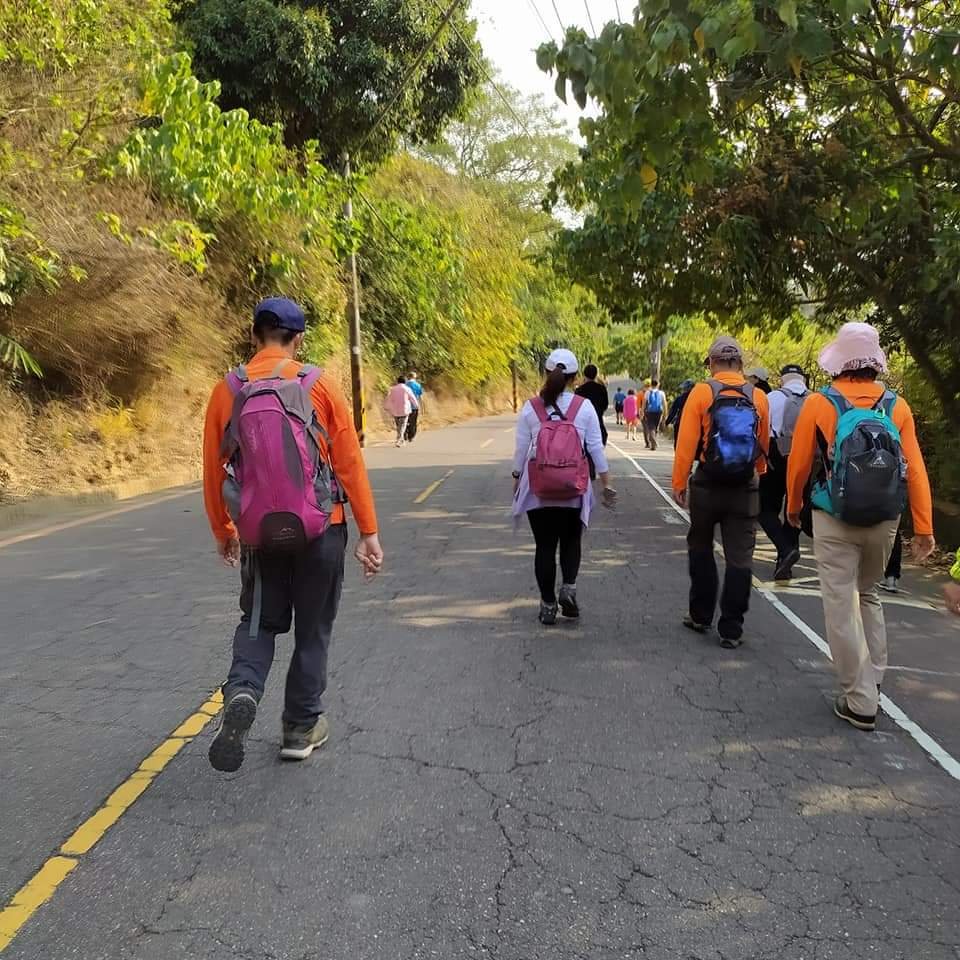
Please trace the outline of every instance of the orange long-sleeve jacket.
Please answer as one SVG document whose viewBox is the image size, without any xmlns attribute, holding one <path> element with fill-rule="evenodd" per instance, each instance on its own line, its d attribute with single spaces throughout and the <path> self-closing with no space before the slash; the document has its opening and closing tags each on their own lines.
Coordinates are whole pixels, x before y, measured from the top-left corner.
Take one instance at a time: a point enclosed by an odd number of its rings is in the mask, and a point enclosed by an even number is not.
<svg viewBox="0 0 960 960">
<path fill-rule="evenodd" d="M 810 396 L 803 405 L 795 427 L 788 464 L 788 512 L 795 515 L 801 512 L 804 490 L 813 469 L 818 448 L 818 431 L 829 447 L 834 442 L 838 419 L 837 408 L 824 394 L 817 393 Z M 933 535 L 932 498 L 927 471 L 917 438 L 913 415 L 908 403 L 899 396 L 892 412 L 892 419 L 900 432 L 902 449 L 908 466 L 907 483 L 915 533 L 922 535 Z M 832 385 L 856 408 L 869 408 L 876 404 L 885 389 L 879 382 L 839 378 Z"/>
<path fill-rule="evenodd" d="M 680 423 L 674 462 L 672 482 L 674 490 L 686 489 L 694 462 L 700 452 L 701 460 L 706 449 L 711 422 L 709 411 L 713 403 L 713 392 L 708 382 L 701 382 L 692 388 L 684 408 Z M 753 401 L 759 418 L 758 439 L 762 454 L 756 462 L 757 472 L 763 474 L 766 470 L 766 457 L 769 449 L 770 435 L 770 414 L 766 395 L 759 388 L 753 391 Z M 741 373 L 723 370 L 712 378 L 728 386 L 742 386 L 746 381 Z"/>
<path fill-rule="evenodd" d="M 373 496 L 361 449 L 349 407 L 339 387 L 325 374 L 317 380 L 311 391 L 311 398 L 319 420 L 330 438 L 330 450 L 322 449 L 321 454 L 331 463 L 339 483 L 349 498 L 352 514 L 363 535 L 377 533 L 377 520 Z M 203 487 L 205 507 L 214 537 L 221 543 L 236 536 L 236 529 L 228 514 L 222 491 L 225 461 L 221 453 L 224 434 L 232 413 L 233 395 L 224 379 L 213 388 L 206 412 L 203 441 Z M 247 374 L 252 381 L 270 375 L 287 355 L 281 348 L 271 346 L 260 350 L 246 365 Z M 291 360 L 280 372 L 290 378 L 296 376 L 302 364 Z M 333 524 L 345 523 L 345 511 L 343 505 L 335 505 L 331 518 Z M 320 437 L 321 446 L 325 448 L 325 441 Z"/>
</svg>

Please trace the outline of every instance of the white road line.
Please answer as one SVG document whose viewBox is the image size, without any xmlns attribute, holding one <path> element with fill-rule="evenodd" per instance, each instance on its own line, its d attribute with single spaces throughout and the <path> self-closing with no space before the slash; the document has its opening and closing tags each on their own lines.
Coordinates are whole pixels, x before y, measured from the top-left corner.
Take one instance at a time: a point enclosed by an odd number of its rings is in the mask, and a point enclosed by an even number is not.
<svg viewBox="0 0 960 960">
<path fill-rule="evenodd" d="M 893 701 L 885 694 L 880 695 L 880 705 L 887 716 L 917 742 L 919 746 L 953 778 L 960 781 L 960 763 L 916 723 Z M 770 591 L 762 586 L 755 579 L 755 589 L 765 599 L 792 625 L 828 658 L 832 660 L 828 644 L 819 634 Z M 685 521 L 689 521 L 689 516 L 646 470 L 643 466 L 616 444 L 609 444 L 630 462 L 638 472 Z"/>
</svg>

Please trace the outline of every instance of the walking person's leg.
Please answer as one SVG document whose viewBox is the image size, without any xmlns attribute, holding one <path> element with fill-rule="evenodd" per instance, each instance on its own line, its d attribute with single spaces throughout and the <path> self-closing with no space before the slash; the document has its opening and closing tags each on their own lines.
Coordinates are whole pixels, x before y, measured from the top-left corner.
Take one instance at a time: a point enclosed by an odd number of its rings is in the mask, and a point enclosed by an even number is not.
<svg viewBox="0 0 960 960">
<path fill-rule="evenodd" d="M 890 566 L 895 542 L 901 540 L 898 520 L 867 529 L 862 552 L 859 581 L 860 613 L 873 676 L 862 677 L 862 683 L 870 687 L 879 687 L 882 683 L 888 661 L 887 638 L 884 613 L 877 586 L 882 571 Z"/>
<path fill-rule="evenodd" d="M 245 547 L 241 556 L 241 587 L 240 604 L 242 616 L 234 634 L 232 663 L 227 680 L 223 687 L 224 707 L 220 728 L 209 749 L 209 760 L 214 769 L 229 772 L 239 769 L 244 757 L 244 741 L 255 716 L 274 657 L 276 635 L 290 630 L 292 606 L 290 562 L 286 557 L 265 557 Z M 256 617 L 259 621 L 259 628 L 251 635 L 251 623 Z"/>
<path fill-rule="evenodd" d="M 558 598 L 561 611 L 566 618 L 579 618 L 579 610 L 576 594 L 576 584 L 582 556 L 582 537 L 584 529 L 579 508 L 561 508 L 559 550 L 561 577 L 562 582 Z"/>
<path fill-rule="evenodd" d="M 295 646 L 286 679 L 281 758 L 301 760 L 326 741 L 329 729 L 322 707 L 321 697 L 326 688 L 328 651 L 342 590 L 347 539 L 347 529 L 345 523 L 328 528 L 322 537 L 310 544 L 294 561 L 292 589 L 295 618 Z"/>
<path fill-rule="evenodd" d="M 813 511 L 814 546 L 824 610 L 827 637 L 841 692 L 834 710 L 845 719 L 863 729 L 874 729 L 877 695 L 862 617 L 859 590 L 862 550 L 861 531 L 839 521 L 822 511 Z"/>
<path fill-rule="evenodd" d="M 712 625 L 716 607 L 719 582 L 714 550 L 714 534 L 717 518 L 714 511 L 713 490 L 705 485 L 698 484 L 695 477 L 690 486 L 689 499 L 690 525 L 687 536 L 690 585 L 688 617 L 684 620 L 685 625 L 699 632 L 705 632 Z"/>
<path fill-rule="evenodd" d="M 545 623 L 552 623 L 556 621 L 557 607 L 556 580 L 557 566 L 557 551 L 560 538 L 560 523 L 556 513 L 563 508 L 549 507 L 530 510 L 527 514 L 536 545 L 534 570 L 541 597 L 540 620 Z"/>
<path fill-rule="evenodd" d="M 395 416 L 396 438 L 396 444 L 398 447 L 403 445 L 408 421 L 408 416 Z"/>
<path fill-rule="evenodd" d="M 776 549 L 776 573 L 782 573 L 783 562 L 790 557 L 792 551 L 791 542 L 784 532 L 783 511 L 786 488 L 786 476 L 779 464 L 775 465 L 771 462 L 770 469 L 759 479 L 759 524 Z"/>
<path fill-rule="evenodd" d="M 416 437 L 418 430 L 419 409 L 415 409 L 409 415 L 405 430 L 405 439 L 407 443 L 412 443 Z"/>
<path fill-rule="evenodd" d="M 659 424 L 659 415 L 647 415 L 647 429 L 649 436 L 649 445 L 651 450 L 656 451 L 657 447 L 657 431 Z"/>
<path fill-rule="evenodd" d="M 723 645 L 729 648 L 737 647 L 742 641 L 744 620 L 749 607 L 752 585 L 752 569 L 756 538 L 757 519 L 759 511 L 759 490 L 754 484 L 746 487 L 733 487 L 722 492 L 721 534 L 726 566 L 723 589 L 720 601 L 720 617 L 717 628 Z"/>
<path fill-rule="evenodd" d="M 882 589 L 890 593 L 897 593 L 899 580 L 902 576 L 902 555 L 903 549 L 902 532 L 898 524 L 894 543 L 887 563 L 883 572 L 883 578 L 880 584 Z"/>
</svg>

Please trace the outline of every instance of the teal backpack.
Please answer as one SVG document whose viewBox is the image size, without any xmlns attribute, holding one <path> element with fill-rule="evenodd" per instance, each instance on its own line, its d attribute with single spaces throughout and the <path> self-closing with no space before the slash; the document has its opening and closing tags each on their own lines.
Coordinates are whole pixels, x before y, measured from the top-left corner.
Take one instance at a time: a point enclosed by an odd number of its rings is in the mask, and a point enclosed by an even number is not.
<svg viewBox="0 0 960 960">
<path fill-rule="evenodd" d="M 836 407 L 838 418 L 835 440 L 830 451 L 822 441 L 823 476 L 813 489 L 812 505 L 853 526 L 868 527 L 899 518 L 907 506 L 907 466 L 902 450 L 900 431 L 891 418 L 898 397 L 887 389 L 872 408 L 856 408 L 835 388 L 829 387 L 821 391 Z"/>
</svg>

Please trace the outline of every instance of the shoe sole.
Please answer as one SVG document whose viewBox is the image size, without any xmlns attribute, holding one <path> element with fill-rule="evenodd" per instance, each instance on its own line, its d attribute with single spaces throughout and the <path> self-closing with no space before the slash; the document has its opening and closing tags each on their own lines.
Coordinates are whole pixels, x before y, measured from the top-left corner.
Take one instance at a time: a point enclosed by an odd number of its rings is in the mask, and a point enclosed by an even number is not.
<svg viewBox="0 0 960 960">
<path fill-rule="evenodd" d="M 735 639 L 731 638 L 720 638 L 720 646 L 726 649 L 738 649 L 743 643 L 742 638 Z"/>
<path fill-rule="evenodd" d="M 785 559 L 777 565 L 774 575 L 775 581 L 786 581 L 792 579 L 793 568 L 802 557 L 800 549 L 796 549 L 791 551 Z"/>
<path fill-rule="evenodd" d="M 313 751 L 323 746 L 329 740 L 329 733 L 320 741 L 308 745 L 302 748 L 282 747 L 280 753 L 280 759 L 286 761 L 301 761 L 306 759 L 311 755 Z"/>
<path fill-rule="evenodd" d="M 684 628 L 701 635 L 705 635 L 710 630 L 709 626 L 697 623 L 691 620 L 686 620 L 682 621 Z"/>
<path fill-rule="evenodd" d="M 834 712 L 837 717 L 847 722 L 857 729 L 866 732 L 873 732 L 876 728 L 876 721 L 865 722 L 858 720 L 847 714 L 842 712 L 836 704 L 834 704 Z"/>
<path fill-rule="evenodd" d="M 246 694 L 234 697 L 225 709 L 222 724 L 209 749 L 208 758 L 212 767 L 221 772 L 236 772 L 241 766 L 244 759 L 244 738 L 255 720 L 257 709 L 256 699 Z"/>
</svg>

